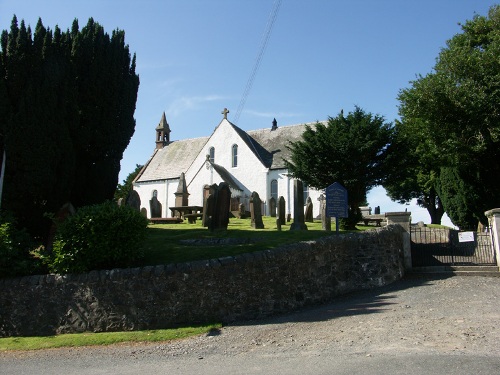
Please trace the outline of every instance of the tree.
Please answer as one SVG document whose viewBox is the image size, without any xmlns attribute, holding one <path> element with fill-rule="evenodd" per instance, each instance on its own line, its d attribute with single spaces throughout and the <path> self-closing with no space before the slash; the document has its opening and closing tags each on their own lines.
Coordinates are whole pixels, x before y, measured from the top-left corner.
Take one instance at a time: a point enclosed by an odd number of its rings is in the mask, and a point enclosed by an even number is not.
<svg viewBox="0 0 500 375">
<path fill-rule="evenodd" d="M 70 201 L 77 207 L 112 199 L 118 181 L 119 163 L 135 128 L 134 112 L 139 81 L 135 71 L 135 57 L 131 60 L 128 47 L 124 43 L 124 31 L 115 30 L 110 38 L 101 27 L 91 19 L 80 33 L 76 19 L 71 31 L 62 32 L 57 26 L 53 31 L 43 26 L 39 19 L 34 33 L 14 16 L 9 33 L 3 30 L 1 38 L 0 70 L 2 74 L 0 89 L 2 121 L 0 130 L 2 145 L 6 152 L 6 161 L 3 203 L 1 207 L 13 212 L 20 226 L 27 227 L 31 234 L 44 239 L 51 222 L 45 218 L 45 213 L 54 213 L 65 203 Z"/>
<path fill-rule="evenodd" d="M 413 128 L 402 122 L 396 120 L 394 132 L 393 140 L 389 148 L 386 162 L 387 168 L 383 184 L 388 196 L 393 200 L 404 205 L 415 199 L 418 205 L 427 209 L 431 219 L 431 224 L 440 224 L 444 211 L 442 201 L 437 193 L 436 186 L 439 174 L 440 167 L 436 162 L 436 158 L 428 153 L 425 148 L 425 143 L 418 139 L 417 134 Z"/>
<path fill-rule="evenodd" d="M 367 192 L 383 180 L 387 148 L 391 140 L 393 131 L 391 123 L 386 123 L 383 117 L 364 112 L 361 108 L 356 106 L 354 111 L 349 113 L 345 118 L 342 111 L 336 118 L 330 117 L 326 125 L 318 122 L 313 126 L 307 126 L 301 140 L 295 142 L 291 142 L 288 148 L 291 152 L 290 160 L 285 161 L 286 165 L 293 177 L 302 180 L 310 186 L 319 189 L 324 189 L 336 181 L 348 190 L 349 219 L 342 224 L 346 228 L 353 229 L 360 218 L 359 208 L 366 200 Z"/>
<path fill-rule="evenodd" d="M 143 165 L 136 164 L 136 167 L 133 172 L 130 173 L 123 182 L 123 184 L 118 184 L 116 191 L 115 190 L 114 200 L 117 201 L 121 198 L 126 199 L 129 193 L 133 188 L 132 183 L 142 169 Z"/>
<path fill-rule="evenodd" d="M 450 186 L 450 179 L 455 179 L 454 186 L 470 185 L 473 189 L 464 189 L 474 194 L 463 198 L 467 211 L 473 212 L 472 216 L 449 208 L 445 203 L 451 200 L 443 198 L 443 205 L 454 223 L 460 221 L 464 226 L 471 227 L 477 225 L 478 221 L 486 223 L 484 211 L 500 205 L 500 164 L 490 161 L 497 160 L 500 154 L 500 75 L 500 6 L 496 5 L 490 8 L 488 17 L 476 15 L 462 26 L 462 33 L 455 35 L 439 55 L 433 72 L 412 82 L 410 88 L 401 90 L 399 97 L 402 122 L 419 125 L 415 130 L 421 140 L 426 143 L 432 154 L 436 155 L 436 162 L 445 168 L 451 168 L 455 173 L 446 173 L 444 185 Z M 471 221 L 463 224 L 464 217 Z"/>
</svg>

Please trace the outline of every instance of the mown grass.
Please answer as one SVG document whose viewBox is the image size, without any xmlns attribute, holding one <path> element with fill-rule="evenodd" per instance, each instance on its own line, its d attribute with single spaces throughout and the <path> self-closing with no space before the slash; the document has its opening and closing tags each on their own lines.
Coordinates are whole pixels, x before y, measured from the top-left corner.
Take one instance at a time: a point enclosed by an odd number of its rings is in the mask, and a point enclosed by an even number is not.
<svg viewBox="0 0 500 375">
<path fill-rule="evenodd" d="M 121 343 L 128 343 L 163 342 L 181 339 L 193 336 L 208 334 L 213 334 L 219 331 L 222 325 L 217 323 L 208 325 L 172 329 L 140 331 L 120 332 L 90 333 L 68 334 L 64 334 L 52 336 L 34 337 L 16 337 L 0 338 L 0 351 L 25 350 L 35 350 L 67 347 L 100 346 L 111 345 Z"/>
<path fill-rule="evenodd" d="M 250 219 L 243 219 L 231 218 L 227 230 L 213 233 L 203 226 L 200 219 L 194 224 L 190 224 L 186 221 L 178 224 L 158 224 L 150 225 L 148 229 L 148 236 L 144 243 L 145 256 L 140 265 L 149 265 L 168 264 L 210 259 L 275 248 L 287 244 L 316 239 L 321 237 L 335 234 L 335 224 L 332 222 L 333 232 L 322 231 L 321 222 L 317 220 L 312 223 L 306 223 L 308 231 L 290 231 L 290 222 L 283 226 L 281 231 L 277 231 L 276 218 L 264 217 L 264 229 L 252 229 Z M 226 245 L 190 245 L 181 242 L 185 240 L 192 240 L 215 239 L 223 239 L 229 238 L 240 239 L 247 239 L 251 243 Z"/>
</svg>

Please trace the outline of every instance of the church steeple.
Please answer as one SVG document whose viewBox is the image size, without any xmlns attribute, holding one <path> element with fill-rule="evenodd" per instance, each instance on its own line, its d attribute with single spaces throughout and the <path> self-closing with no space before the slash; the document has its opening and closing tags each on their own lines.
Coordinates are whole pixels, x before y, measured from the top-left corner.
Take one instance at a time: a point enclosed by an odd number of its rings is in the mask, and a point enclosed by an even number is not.
<svg viewBox="0 0 500 375">
<path fill-rule="evenodd" d="M 161 119 L 157 127 L 156 128 L 156 149 L 160 149 L 169 144 L 170 142 L 170 133 L 171 131 L 168 124 L 166 118 L 165 113 L 164 111 Z"/>
</svg>

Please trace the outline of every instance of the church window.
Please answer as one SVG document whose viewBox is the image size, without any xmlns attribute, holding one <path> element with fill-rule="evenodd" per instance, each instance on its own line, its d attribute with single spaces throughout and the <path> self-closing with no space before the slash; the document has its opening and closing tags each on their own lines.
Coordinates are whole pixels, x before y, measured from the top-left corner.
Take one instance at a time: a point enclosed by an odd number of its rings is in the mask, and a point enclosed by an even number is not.
<svg viewBox="0 0 500 375">
<path fill-rule="evenodd" d="M 214 163 L 215 152 L 215 148 L 214 147 L 210 147 L 209 152 L 209 156 L 210 162 Z"/>
<path fill-rule="evenodd" d="M 232 147 L 232 167 L 237 167 L 238 165 L 238 145 L 234 144 Z"/>
<path fill-rule="evenodd" d="M 271 181 L 271 198 L 274 198 L 276 203 L 278 200 L 278 183 L 276 179 L 275 179 Z"/>
<path fill-rule="evenodd" d="M 305 183 L 303 183 L 303 196 L 304 206 L 306 203 L 307 199 L 309 196 L 309 189 L 307 184 Z"/>
</svg>

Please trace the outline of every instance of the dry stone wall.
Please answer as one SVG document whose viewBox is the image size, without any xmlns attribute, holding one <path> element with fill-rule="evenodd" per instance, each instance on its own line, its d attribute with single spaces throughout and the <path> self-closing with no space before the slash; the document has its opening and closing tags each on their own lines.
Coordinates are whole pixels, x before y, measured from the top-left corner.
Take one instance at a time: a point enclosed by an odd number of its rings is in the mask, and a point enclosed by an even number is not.
<svg viewBox="0 0 500 375">
<path fill-rule="evenodd" d="M 46 275 L 0 280 L 0 336 L 37 335 L 90 331 L 94 332 L 167 328 L 187 324 L 221 321 L 225 323 L 259 318 L 289 312 L 305 306 L 326 302 L 339 295 L 353 291 L 381 286 L 401 278 L 404 272 L 403 259 L 403 229 L 398 226 L 389 226 L 366 232 L 334 235 L 319 240 L 300 243 L 276 249 L 217 259 L 172 265 L 99 271 L 78 275 Z"/>
</svg>

